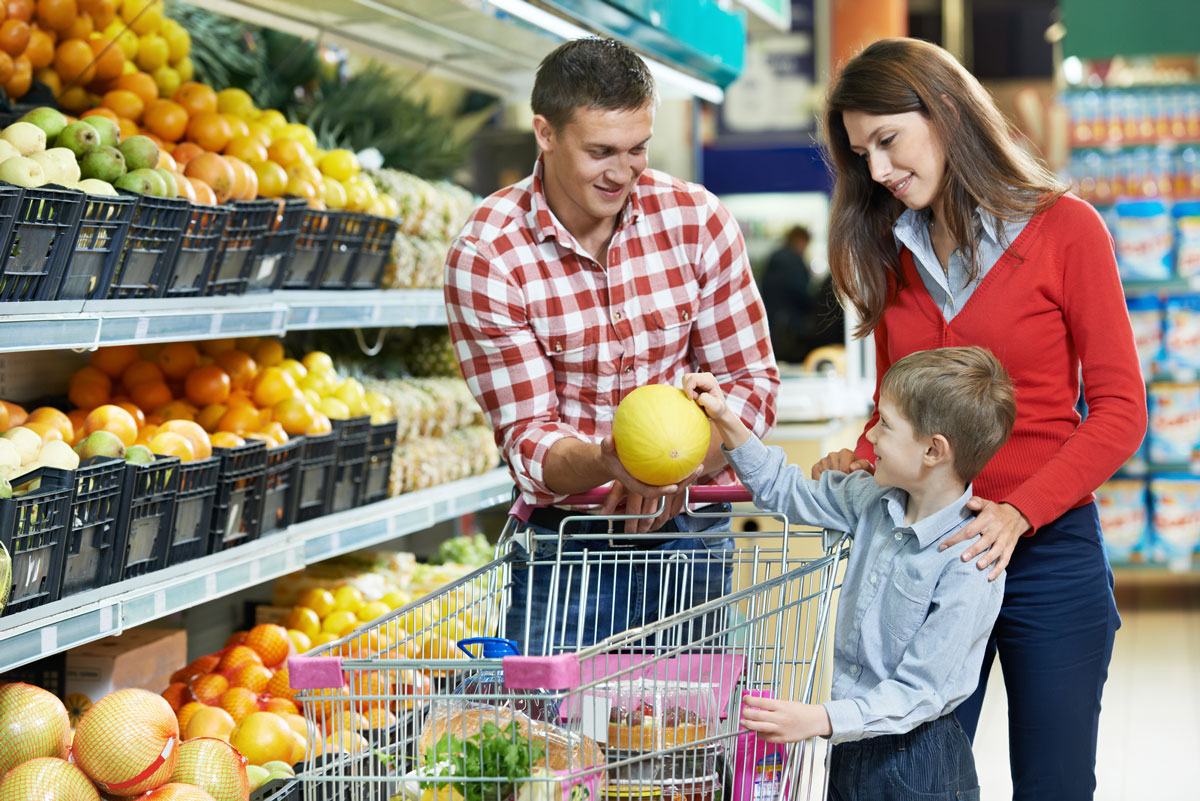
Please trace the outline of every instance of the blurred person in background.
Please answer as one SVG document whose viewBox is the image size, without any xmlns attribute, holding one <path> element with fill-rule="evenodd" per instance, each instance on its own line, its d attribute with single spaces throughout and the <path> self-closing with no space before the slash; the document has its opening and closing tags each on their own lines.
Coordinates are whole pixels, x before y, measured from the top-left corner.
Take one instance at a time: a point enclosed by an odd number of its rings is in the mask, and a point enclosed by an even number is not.
<svg viewBox="0 0 1200 801">
<path fill-rule="evenodd" d="M 912 38 L 876 41 L 844 66 L 830 90 L 825 117 L 826 148 L 835 172 L 828 257 L 839 293 L 859 315 L 858 335 L 874 334 L 878 377 L 906 354 L 933 347 L 979 345 L 995 352 L 1016 386 L 1017 418 L 1011 438 L 978 477 L 969 507 L 979 515 L 939 547 L 974 540 L 962 555 L 994 578 L 1005 572 L 1004 601 L 985 654 L 978 690 L 955 711 L 967 734 L 974 735 L 991 665 L 998 654 L 1008 696 L 1010 759 L 1014 798 L 1062 801 L 1093 798 L 1100 703 L 1119 619 L 1112 591 L 1113 582 L 1092 493 L 1138 449 L 1146 428 L 1145 392 L 1110 235 L 1094 208 L 1069 194 L 1056 176 L 1019 147 L 989 93 L 944 49 Z M 876 454 L 864 433 L 856 449 L 828 454 L 811 472 L 875 470 Z M 1076 408 L 1081 380 L 1089 415 L 1082 422 Z M 880 423 L 876 412 L 866 430 Z"/>
<path fill-rule="evenodd" d="M 761 291 L 767 315 L 773 349 L 778 360 L 782 362 L 800 363 L 809 349 L 805 343 L 813 310 L 811 292 L 812 274 L 806 255 L 811 238 L 809 230 L 800 224 L 789 229 L 782 245 L 771 254 L 761 277 Z"/>
</svg>

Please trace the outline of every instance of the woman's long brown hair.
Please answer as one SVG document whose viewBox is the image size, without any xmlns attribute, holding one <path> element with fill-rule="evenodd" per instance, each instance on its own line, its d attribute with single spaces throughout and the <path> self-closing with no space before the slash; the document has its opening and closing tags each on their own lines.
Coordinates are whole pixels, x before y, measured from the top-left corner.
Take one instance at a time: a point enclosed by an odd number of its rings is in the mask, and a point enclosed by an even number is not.
<svg viewBox="0 0 1200 801">
<path fill-rule="evenodd" d="M 851 150 L 842 115 L 846 110 L 881 116 L 916 111 L 928 118 L 945 153 L 946 165 L 941 193 L 946 227 L 968 260 L 970 278 L 978 276 L 977 250 L 978 236 L 972 221 L 977 206 L 1006 222 L 1026 219 L 1053 204 L 1067 189 L 1047 168 L 1017 145 L 1010 126 L 982 85 L 943 48 L 917 39 L 897 38 L 874 42 L 845 65 L 829 93 L 825 115 L 825 151 L 835 176 L 830 215 L 829 254 L 830 268 L 838 293 L 857 311 L 860 321 L 854 335 L 861 337 L 873 332 L 889 303 L 889 273 L 901 284 L 900 261 L 891 227 L 906 207 L 885 188 L 871 178 L 868 162 Z"/>
</svg>

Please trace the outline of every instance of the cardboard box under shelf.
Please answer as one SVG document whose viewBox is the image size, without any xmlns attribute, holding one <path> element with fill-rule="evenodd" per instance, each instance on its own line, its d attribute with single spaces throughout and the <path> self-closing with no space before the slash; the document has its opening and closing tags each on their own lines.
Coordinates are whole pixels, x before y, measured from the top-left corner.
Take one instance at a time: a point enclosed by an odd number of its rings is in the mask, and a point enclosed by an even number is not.
<svg viewBox="0 0 1200 801">
<path fill-rule="evenodd" d="M 139 627 L 115 636 L 106 638 L 74 648 L 68 652 L 66 663 L 66 693 L 84 695 L 94 703 L 113 691 L 135 687 L 158 693 L 167 688 L 172 673 L 187 664 L 187 632 L 182 629 L 160 629 Z"/>
</svg>

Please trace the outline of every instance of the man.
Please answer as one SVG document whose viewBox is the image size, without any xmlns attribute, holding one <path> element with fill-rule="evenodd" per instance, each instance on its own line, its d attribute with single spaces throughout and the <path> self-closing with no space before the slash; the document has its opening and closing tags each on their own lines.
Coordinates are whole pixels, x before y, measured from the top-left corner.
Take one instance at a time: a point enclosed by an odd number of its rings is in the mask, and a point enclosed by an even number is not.
<svg viewBox="0 0 1200 801">
<path fill-rule="evenodd" d="M 523 499 L 538 508 L 529 521 L 534 532 L 555 537 L 568 510 L 552 506 L 569 495 L 612 484 L 601 513 L 645 514 L 646 519 L 627 521 L 623 537 L 567 542 L 563 559 L 576 567 L 558 583 L 557 600 L 550 600 L 551 571 L 515 568 L 506 635 L 521 642 L 527 655 L 577 647 L 721 595 L 728 584 L 729 567 L 718 558 L 715 571 L 709 554 L 731 546 L 726 538 L 679 538 L 678 532 L 728 529 L 728 517 L 693 518 L 682 513 L 685 488 L 693 483 L 733 483 L 715 437 L 698 473 L 674 485 L 658 488 L 637 482 L 619 463 L 609 435 L 616 405 L 631 390 L 647 384 L 679 384 L 685 372 L 713 371 L 745 424 L 761 437 L 773 426 L 778 379 L 763 310 L 736 221 L 710 192 L 646 167 L 656 105 L 654 83 L 644 62 L 618 41 L 593 38 L 567 42 L 545 58 L 538 70 L 532 95 L 534 132 L 541 152 L 532 176 L 487 198 L 464 227 L 448 256 L 444 285 L 449 327 L 465 378 L 488 417 Z M 557 542 L 542 540 L 533 549 L 534 565 L 556 557 Z M 610 565 L 585 571 L 584 548 L 594 555 L 611 553 Z M 610 533 L 605 520 L 570 529 L 570 533 Z M 553 619 L 556 631 L 552 642 L 545 631 Z M 636 569 L 632 552 L 645 557 Z"/>
<path fill-rule="evenodd" d="M 805 341 L 812 310 L 810 291 L 811 271 L 805 256 L 810 240 L 809 230 L 803 226 L 795 225 L 787 232 L 784 245 L 770 255 L 762 277 L 762 294 L 764 298 L 774 351 L 780 361 L 797 363 L 802 361 L 806 352 Z"/>
</svg>

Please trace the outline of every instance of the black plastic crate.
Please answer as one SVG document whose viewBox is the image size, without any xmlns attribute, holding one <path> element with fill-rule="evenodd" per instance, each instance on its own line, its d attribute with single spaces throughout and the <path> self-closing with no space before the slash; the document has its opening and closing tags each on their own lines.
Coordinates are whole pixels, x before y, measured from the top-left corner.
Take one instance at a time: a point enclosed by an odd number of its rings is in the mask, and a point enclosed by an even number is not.
<svg viewBox="0 0 1200 801">
<path fill-rule="evenodd" d="M 205 295 L 207 284 L 231 211 L 228 207 L 197 204 L 190 204 L 189 212 L 172 269 L 163 286 L 163 297 L 189 297 Z"/>
<path fill-rule="evenodd" d="M 330 215 L 333 229 L 330 235 L 326 254 L 322 264 L 319 289 L 349 289 L 355 274 L 355 262 L 362 251 L 367 233 L 367 215 L 353 212 L 335 212 Z"/>
<path fill-rule="evenodd" d="M 255 440 L 234 448 L 213 448 L 213 454 L 221 459 L 217 491 L 210 528 L 209 553 L 214 553 L 252 541 L 260 537 L 267 463 L 267 450 L 265 441 Z"/>
<path fill-rule="evenodd" d="M 110 581 L 117 582 L 166 568 L 178 487 L 181 462 L 177 457 L 156 455 L 153 462 L 142 464 L 127 464 L 126 469 L 125 490 L 121 501 L 120 543 L 114 563 L 115 567 Z"/>
<path fill-rule="evenodd" d="M 241 201 L 230 204 L 231 210 L 210 275 L 206 292 L 211 295 L 243 294 L 247 288 L 255 255 L 262 244 L 264 237 L 273 224 L 276 212 L 276 201 L 265 200 Z"/>
<path fill-rule="evenodd" d="M 320 279 L 323 262 L 328 252 L 329 242 L 334 230 L 334 213 L 328 211 L 306 208 L 300 222 L 300 228 L 295 239 L 291 255 L 287 262 L 281 289 L 316 289 Z"/>
<path fill-rule="evenodd" d="M 8 670 L 0 674 L 0 683 L 27 683 L 47 690 L 62 700 L 66 696 L 66 652 L 60 652 Z"/>
<path fill-rule="evenodd" d="M 295 507 L 295 522 L 305 521 L 328 514 L 331 508 L 334 479 L 337 463 L 338 435 L 335 431 L 327 434 L 305 437 L 303 441 L 300 472 L 298 479 L 299 492 Z"/>
<path fill-rule="evenodd" d="M 74 237 L 83 208 L 84 192 L 48 186 L 26 189 L 18 196 L 11 226 L 5 225 L 7 229 L 3 249 L 3 265 L 0 269 L 0 301 L 20 301 L 53 300 L 57 295 L 65 268 L 75 246 Z"/>
<path fill-rule="evenodd" d="M 105 196 L 88 194 L 82 202 L 82 211 L 78 229 L 76 233 L 74 250 L 67 262 L 64 275 L 58 290 L 57 299 L 100 299 L 106 297 L 132 221 L 136 210 L 137 198 L 129 196 Z"/>
<path fill-rule="evenodd" d="M 363 486 L 363 503 L 372 503 L 389 498 L 389 482 L 394 450 L 397 434 L 397 423 L 393 421 L 371 425 Z"/>
<path fill-rule="evenodd" d="M 304 437 L 297 437 L 267 451 L 267 462 L 260 536 L 283 530 L 294 522 L 304 441 Z"/>
<path fill-rule="evenodd" d="M 212 513 L 216 498 L 221 462 L 220 458 L 211 457 L 181 464 L 179 470 L 179 482 L 167 562 L 171 566 L 204 556 L 208 551 Z"/>
<path fill-rule="evenodd" d="M 373 215 L 366 215 L 364 226 L 365 231 L 362 249 L 354 263 L 352 273 L 347 282 L 347 289 L 380 289 L 382 277 L 391 255 L 392 246 L 399 228 L 398 221 Z"/>
<path fill-rule="evenodd" d="M 12 565 L 12 584 L 6 606 L 1 614 L 10 615 L 56 601 L 60 596 L 64 553 L 70 526 L 70 516 L 72 471 L 43 467 L 23 475 L 14 482 L 14 490 L 37 480 L 41 486 L 22 496 L 0 500 L 0 541 L 8 551 Z"/>
<path fill-rule="evenodd" d="M 247 286 L 247 291 L 265 291 L 279 288 L 282 284 L 305 213 L 308 209 L 308 201 L 302 198 L 288 197 L 272 201 L 277 207 L 270 226 L 263 236 L 260 246 L 252 257 Z"/>
<path fill-rule="evenodd" d="M 126 476 L 126 462 L 120 457 L 101 457 L 91 464 L 79 467 L 74 471 L 73 494 L 71 505 L 70 526 L 64 558 L 63 576 L 60 597 L 65 597 L 101 587 L 108 583 L 114 555 L 119 538 L 122 498 Z"/>
<path fill-rule="evenodd" d="M 160 297 L 174 264 L 180 241 L 188 221 L 192 204 L 184 198 L 163 198 L 122 192 L 127 196 L 136 198 L 137 204 L 125 243 L 113 277 L 109 298 L 143 298 Z"/>
<path fill-rule="evenodd" d="M 337 459 L 334 475 L 331 511 L 336 512 L 356 507 L 362 503 L 363 488 L 371 429 L 369 417 L 363 416 L 341 421 L 333 421 L 334 432 L 338 434 Z"/>
</svg>

